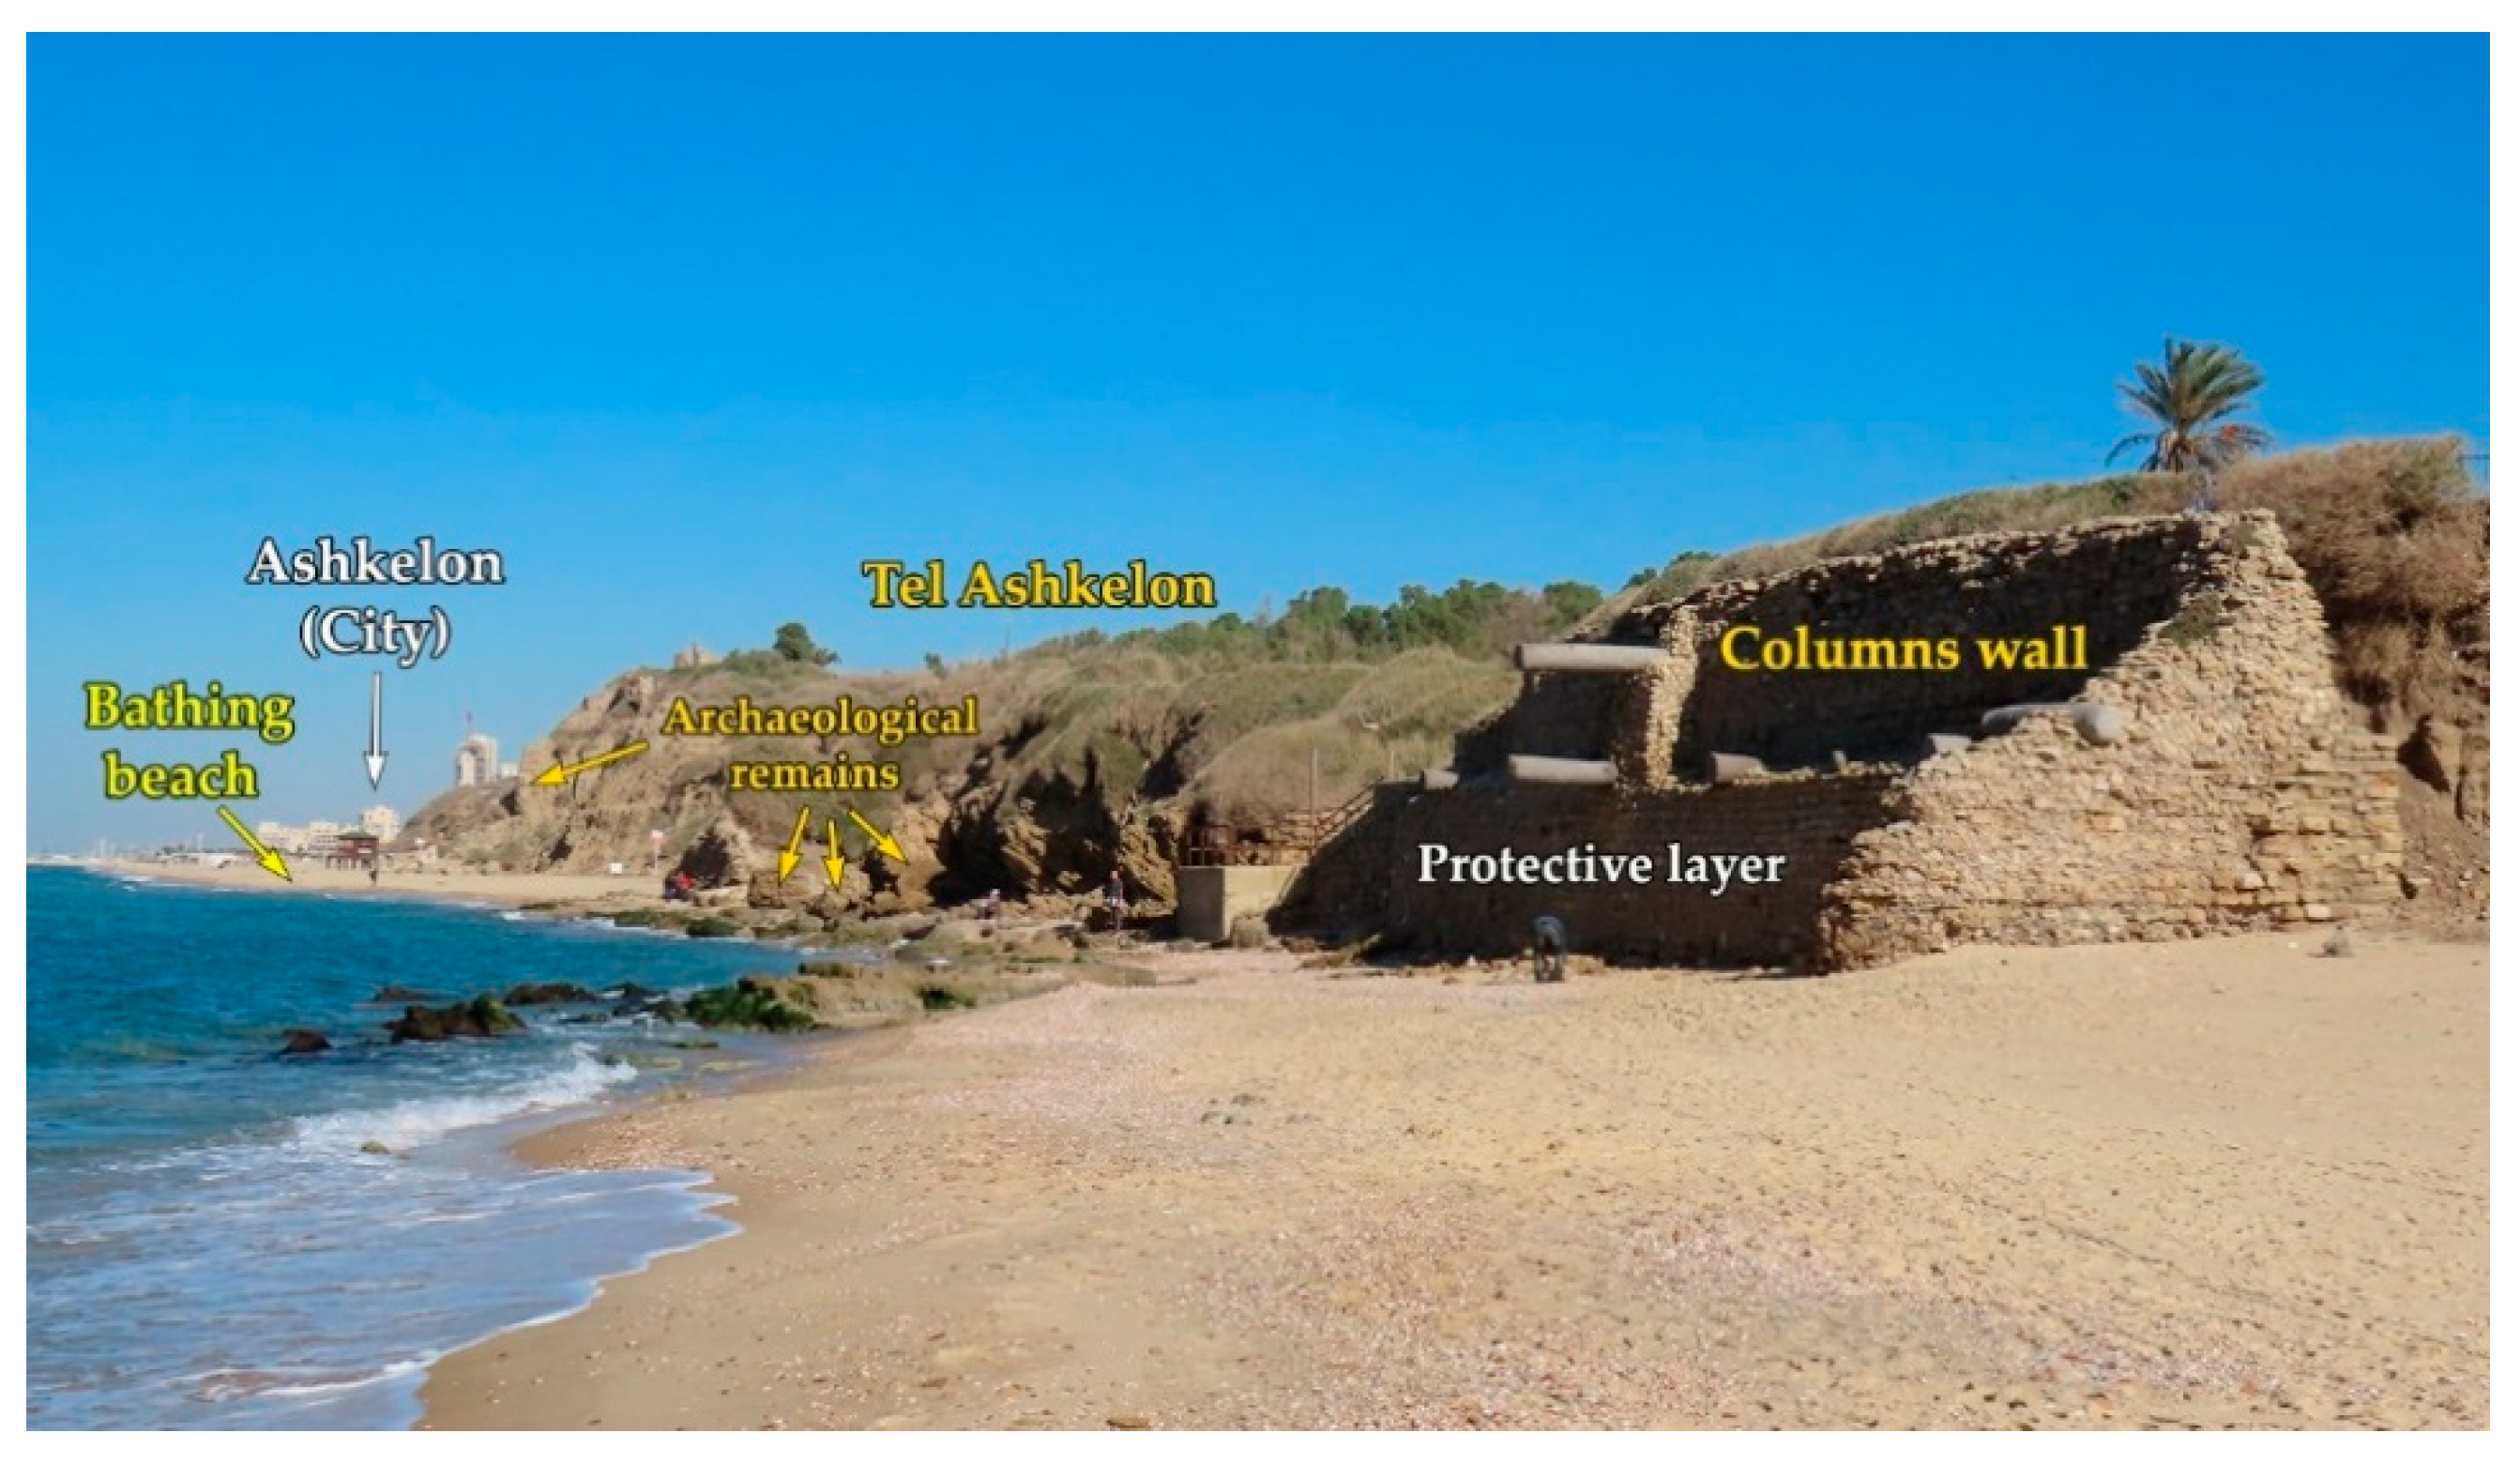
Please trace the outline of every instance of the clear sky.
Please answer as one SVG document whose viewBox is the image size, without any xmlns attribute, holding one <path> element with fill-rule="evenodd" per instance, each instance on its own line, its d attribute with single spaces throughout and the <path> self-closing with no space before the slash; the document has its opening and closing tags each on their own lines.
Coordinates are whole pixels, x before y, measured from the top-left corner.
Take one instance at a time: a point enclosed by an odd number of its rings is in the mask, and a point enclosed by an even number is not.
<svg viewBox="0 0 2520 1464">
<path fill-rule="evenodd" d="M 465 709 L 514 754 L 612 673 L 684 645 L 754 646 L 796 618 L 857 666 L 986 654 L 1080 624 L 1035 612 L 873 612 L 856 567 L 866 557 L 1078 557 L 1214 572 L 1228 607 L 1247 612 L 1320 582 L 1381 601 L 1406 582 L 1619 580 L 1687 547 L 1731 548 L 1968 486 L 2089 475 L 2125 430 L 2111 386 L 2169 333 L 2236 343 L 2265 367 L 2264 421 L 2285 443 L 2446 431 L 2488 442 L 2488 50 L 2480 38 L 1892 40 L 1368 39 L 126 39 L 32 37 L 28 48 L 29 842 L 40 848 L 216 832 L 205 805 L 107 804 L 98 755 L 205 758 L 236 738 L 102 736 L 79 728 L 81 680 L 208 680 L 301 697 L 297 741 L 252 752 L 266 785 L 250 818 L 338 816 L 365 804 L 366 662 L 305 661 L 292 636 L 309 592 L 243 584 L 255 542 L 357 534 L 500 548 L 506 588 L 352 600 L 455 618 L 453 654 L 388 679 L 386 800 L 407 812 L 446 784 Z"/>
</svg>

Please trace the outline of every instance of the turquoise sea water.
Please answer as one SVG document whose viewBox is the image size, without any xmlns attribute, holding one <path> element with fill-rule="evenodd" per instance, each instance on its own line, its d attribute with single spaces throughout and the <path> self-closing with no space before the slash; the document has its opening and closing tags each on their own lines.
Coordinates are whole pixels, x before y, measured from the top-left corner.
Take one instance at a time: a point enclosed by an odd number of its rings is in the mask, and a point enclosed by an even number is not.
<svg viewBox="0 0 2520 1464">
<path fill-rule="evenodd" d="M 529 1032 L 488 1041 L 387 1045 L 382 1027 L 399 1008 L 369 1001 L 387 983 L 456 998 L 534 981 L 682 990 L 787 964 L 794 953 L 413 901 L 212 890 L 41 867 L 27 870 L 27 1423 L 33 1427 L 408 1427 L 425 1364 L 449 1348 L 584 1304 L 598 1280 L 731 1230 L 686 1171 L 533 1172 L 505 1153 L 518 1132 L 661 1080 L 692 1080 L 701 1064 L 772 1059 L 760 1042 L 696 1052 L 671 1045 L 697 1033 L 610 1016 L 608 1006 L 531 1009 Z M 338 1048 L 310 1058 L 275 1058 L 284 1027 L 322 1029 Z"/>
</svg>

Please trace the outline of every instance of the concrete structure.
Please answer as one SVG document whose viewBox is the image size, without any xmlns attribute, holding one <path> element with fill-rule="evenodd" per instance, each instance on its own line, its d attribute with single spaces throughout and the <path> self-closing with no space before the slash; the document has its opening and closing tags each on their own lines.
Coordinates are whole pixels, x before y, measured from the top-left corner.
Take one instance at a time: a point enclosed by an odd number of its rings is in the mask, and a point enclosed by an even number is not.
<svg viewBox="0 0 2520 1464">
<path fill-rule="evenodd" d="M 1970 536 L 1836 561 L 1629 610 L 1600 635 L 1601 644 L 1657 650 L 1658 658 L 1539 657 L 1572 670 L 1529 673 L 1517 704 L 1461 741 L 1455 788 L 1396 786 L 1308 867 L 1278 922 L 1364 934 L 1440 953 L 1511 954 L 1544 912 L 1566 920 L 1576 948 L 1617 958 L 1847 969 L 1964 943 L 2145 939 L 2357 918 L 2396 897 L 2401 846 L 2391 748 L 2363 727 L 2336 688 L 2320 609 L 2270 516 L 2104 521 L 2051 533 Z M 1633 852 L 1784 856 L 1781 879 L 1717 893 L 1684 884 L 1430 883 L 1419 879 L 1418 849 L 1545 851 L 1589 844 Z M 1514 757 L 1613 763 L 1610 786 L 1515 782 Z M 2048 647 L 2039 663 L 1992 664 L 1979 640 Z"/>
<path fill-rule="evenodd" d="M 358 825 L 360 832 L 389 844 L 399 833 L 403 824 L 400 815 L 389 805 L 378 804 L 362 810 Z"/>
<path fill-rule="evenodd" d="M 1299 866 L 1282 865 L 1217 865 L 1177 867 L 1177 927 L 1185 938 L 1220 943 L 1230 938 L 1235 922 L 1244 916 L 1268 916 L 1296 876 Z"/>
<path fill-rule="evenodd" d="M 327 866 L 375 869 L 381 861 L 381 841 L 374 834 L 345 832 L 336 839 L 323 856 Z"/>
</svg>

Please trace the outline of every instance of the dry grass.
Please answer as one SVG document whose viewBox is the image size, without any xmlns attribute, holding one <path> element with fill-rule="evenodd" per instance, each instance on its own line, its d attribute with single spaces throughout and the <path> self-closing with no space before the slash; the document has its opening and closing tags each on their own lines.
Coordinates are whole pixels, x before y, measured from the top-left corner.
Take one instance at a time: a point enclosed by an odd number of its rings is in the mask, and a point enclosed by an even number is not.
<svg viewBox="0 0 2520 1464">
<path fill-rule="evenodd" d="M 1799 538 L 1751 545 L 1723 555 L 1684 554 L 1658 574 L 1624 593 L 1588 619 L 1598 623 L 1631 605 L 1683 597 L 1710 583 L 1777 574 L 1827 559 L 1879 553 L 1912 544 L 1980 532 L 2021 532 L 2056 528 L 2098 518 L 2174 513 L 2194 503 L 2201 485 L 2180 475 L 2121 475 L 2092 480 L 1977 490 L 1844 524 Z"/>
<path fill-rule="evenodd" d="M 2489 501 L 2477 492 L 2456 438 L 2354 443 L 2334 449 L 2302 451 L 2243 464 L 2224 475 L 2216 501 L 2221 508 L 2272 510 L 2321 602 L 2338 642 L 2340 681 L 2384 729 L 2400 727 L 2431 714 L 2463 724 L 2482 721 L 2483 708 L 2462 667 L 2463 656 L 2487 635 Z"/>
</svg>

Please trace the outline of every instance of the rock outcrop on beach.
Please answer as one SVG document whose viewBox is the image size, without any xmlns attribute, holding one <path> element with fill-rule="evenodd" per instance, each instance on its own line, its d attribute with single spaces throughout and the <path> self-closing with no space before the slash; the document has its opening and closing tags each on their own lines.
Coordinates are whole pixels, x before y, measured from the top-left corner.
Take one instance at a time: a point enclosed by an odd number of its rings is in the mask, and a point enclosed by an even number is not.
<svg viewBox="0 0 2520 1464">
<path fill-rule="evenodd" d="M 893 1024 L 928 1013 L 967 1010 L 1043 993 L 1081 980 L 1126 985 L 1144 980 L 1138 973 L 1067 961 L 1051 964 L 1012 960 L 959 961 L 940 956 L 930 959 L 889 962 L 805 961 L 790 975 L 746 975 L 730 986 L 703 989 L 682 1003 L 683 1018 L 702 1027 L 795 1032 L 821 1028 L 857 1029 Z"/>
<path fill-rule="evenodd" d="M 1345 799 L 1400 759 L 1441 759 L 1454 730 L 1508 698 L 1515 677 L 1500 661 L 1425 651 L 1378 663 L 1288 668 L 1282 675 L 1204 674 L 1166 658 L 1046 649 L 937 675 L 850 674 L 751 654 L 686 668 L 630 671 L 606 684 L 523 754 L 521 778 L 448 792 L 417 813 L 392 850 L 500 871 L 586 873 L 621 869 L 689 874 L 707 904 L 725 898 L 831 921 L 914 910 L 1000 892 L 1007 898 L 1091 895 L 1118 869 L 1132 900 L 1171 901 L 1174 866 L 1200 820 L 1263 821 L 1314 800 Z M 980 734 L 880 748 L 870 739 L 658 735 L 676 698 L 689 705 L 827 706 L 845 695 L 864 707 L 956 701 L 978 698 Z M 730 790 L 730 763 L 836 760 L 893 763 L 900 789 L 860 795 L 764 794 Z M 648 750 L 548 788 L 532 781 L 540 770 L 644 741 Z M 1323 722 L 1322 783 L 1270 771 L 1272 757 L 1311 771 L 1311 733 L 1276 748 L 1313 721 Z M 776 868 L 800 808 L 811 809 L 801 858 L 785 881 Z M 821 860 L 835 823 L 849 860 L 839 889 L 832 889 Z M 870 851 L 850 809 L 896 841 L 900 860 Z M 1360 754 L 1358 724 L 1372 724 L 1390 746 Z"/>
<path fill-rule="evenodd" d="M 675 874 L 687 876 L 703 890 L 748 885 L 763 865 L 750 835 L 732 811 L 721 813 L 705 832 L 685 850 L 674 866 Z"/>
<path fill-rule="evenodd" d="M 522 1029 L 524 1025 L 496 997 L 485 995 L 440 1007 L 408 1006 L 402 1016 L 387 1024 L 387 1030 L 392 1042 L 431 1042 L 462 1038 L 485 1038 Z"/>
</svg>

